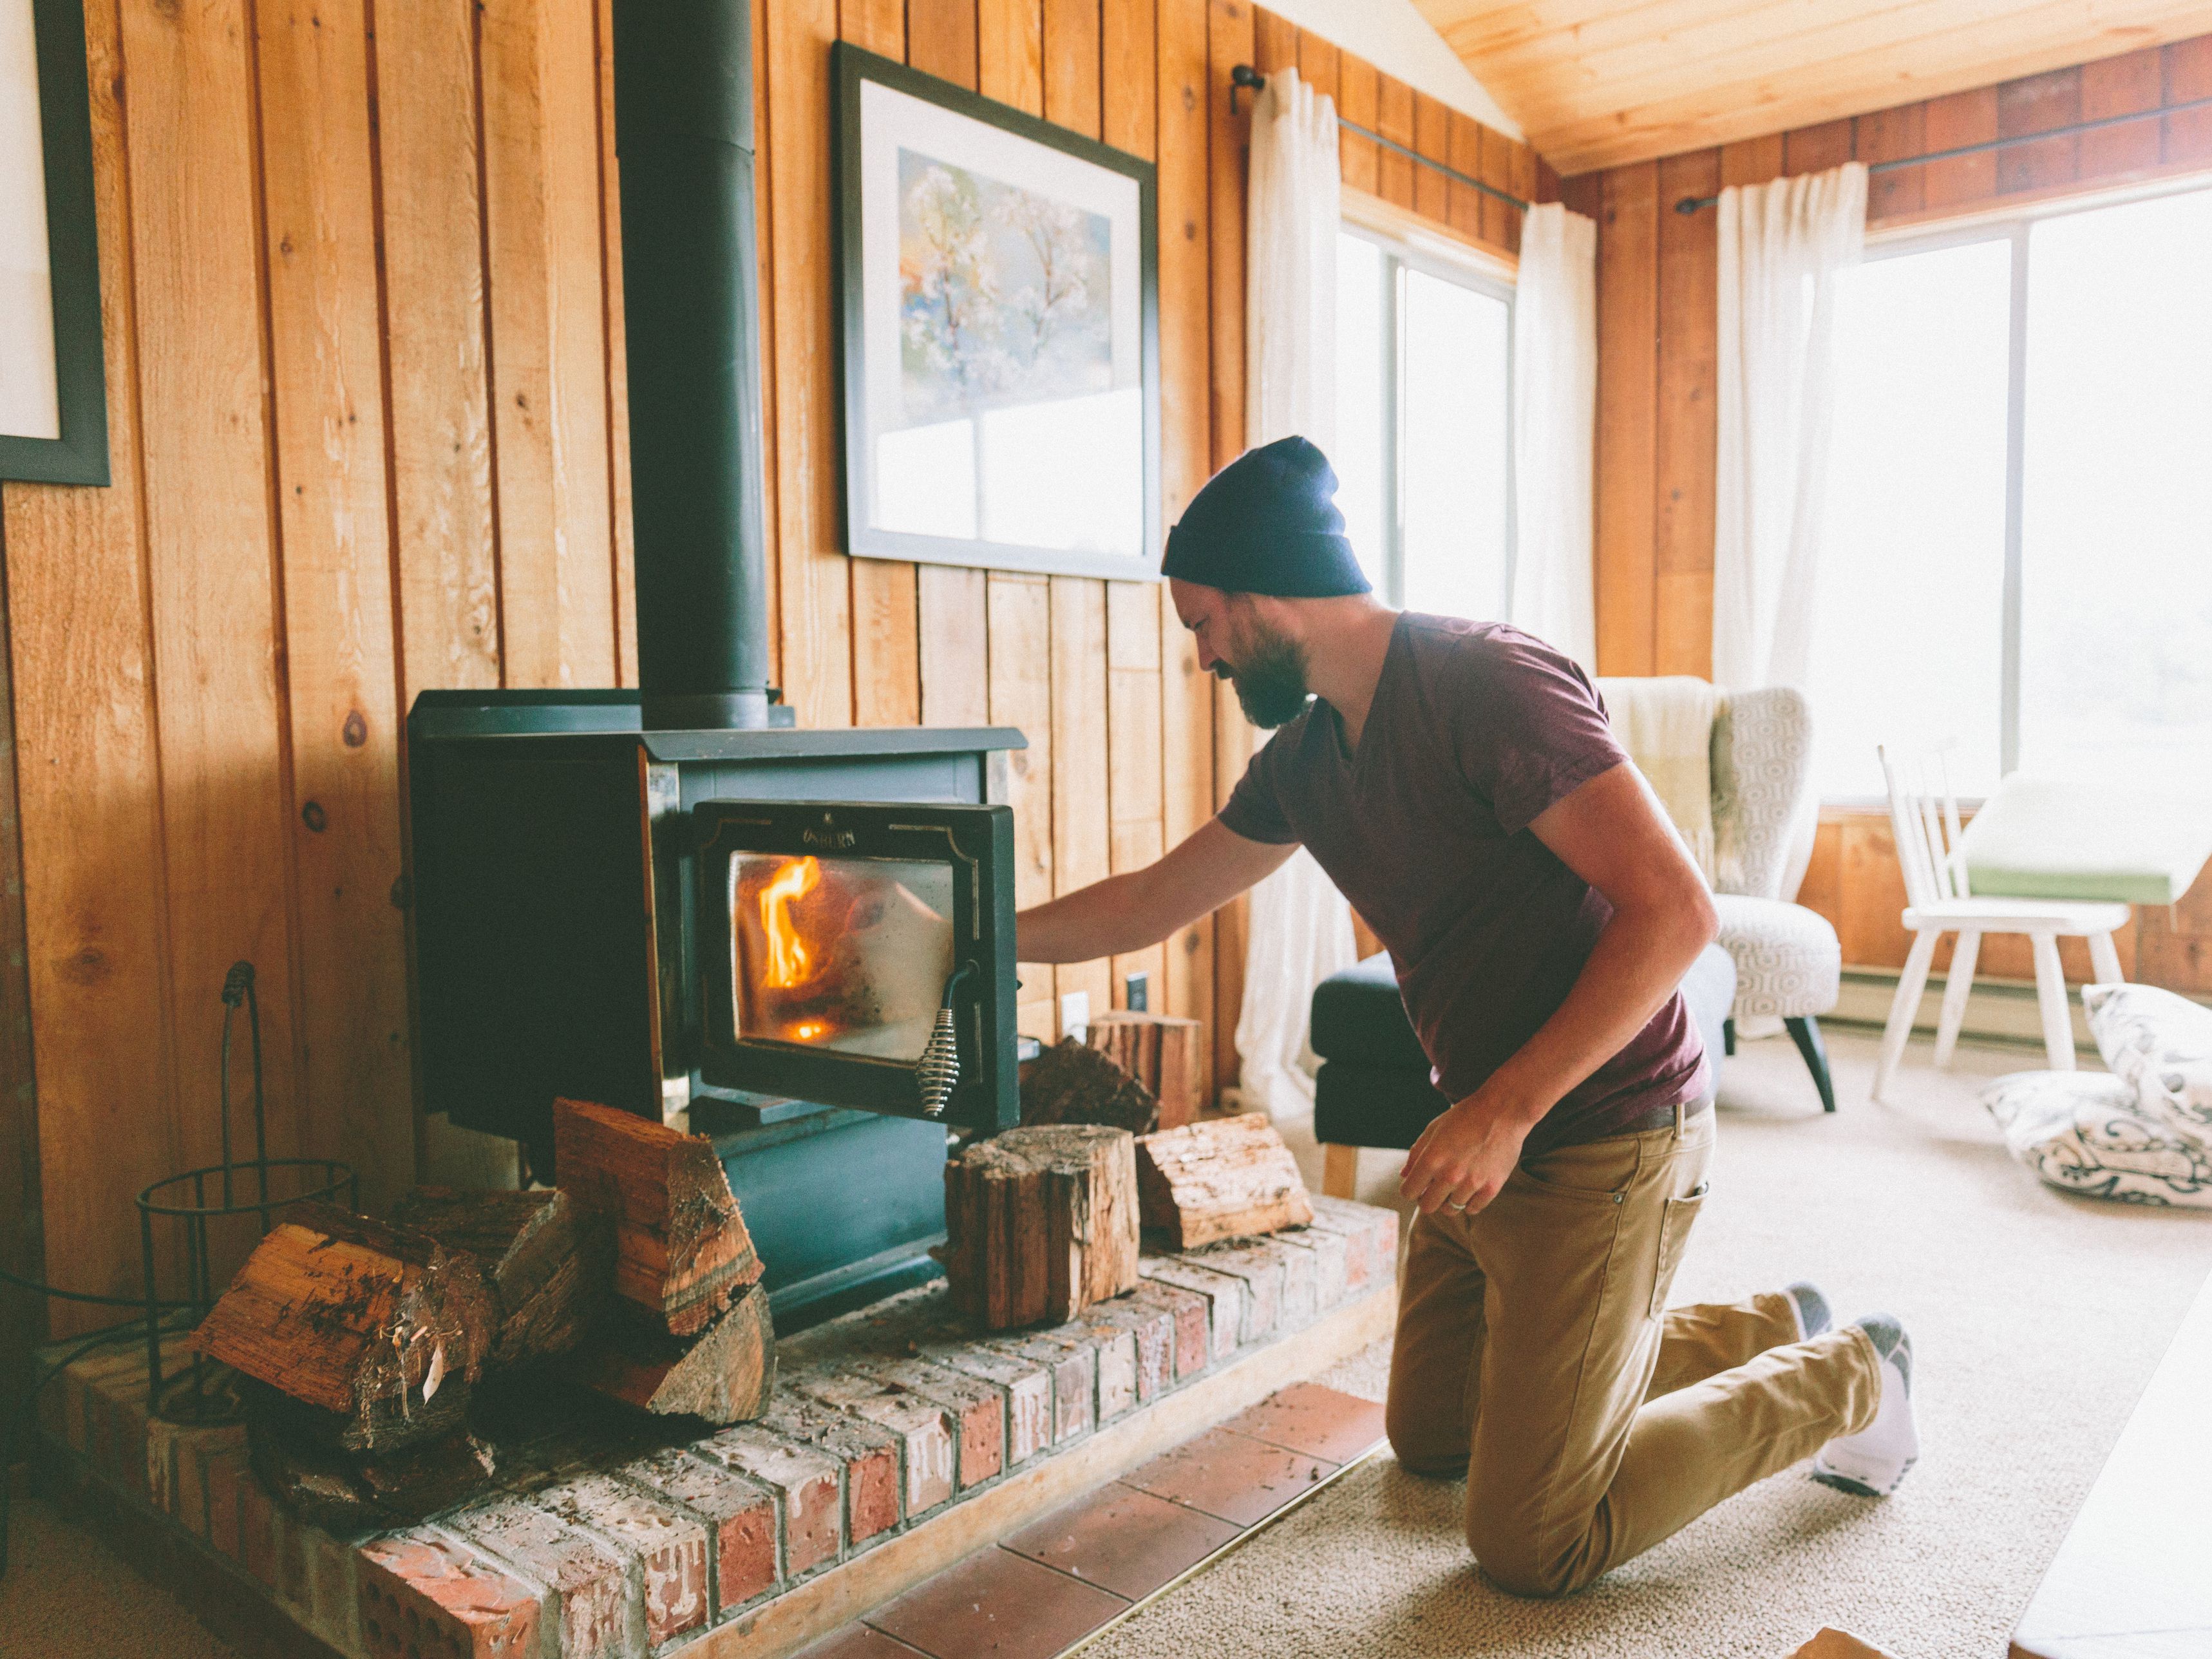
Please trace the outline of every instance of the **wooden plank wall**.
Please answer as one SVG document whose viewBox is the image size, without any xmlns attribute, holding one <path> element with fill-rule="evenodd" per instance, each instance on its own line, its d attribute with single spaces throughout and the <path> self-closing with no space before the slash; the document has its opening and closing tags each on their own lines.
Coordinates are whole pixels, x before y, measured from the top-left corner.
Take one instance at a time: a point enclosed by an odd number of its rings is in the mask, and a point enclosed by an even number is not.
<svg viewBox="0 0 2212 1659">
<path fill-rule="evenodd" d="M 402 788 L 404 712 L 425 688 L 613 685 L 634 681 L 635 651 L 608 0 L 89 0 L 87 10 L 114 485 L 96 491 L 8 483 L 0 497 L 17 817 L 0 811 L 0 876 L 18 839 L 25 878 L 0 900 L 0 1014 L 9 1060 L 3 1182 L 26 1225 L 0 1239 L 0 1265 L 36 1272 L 39 1249 L 74 1288 L 131 1290 L 137 1267 L 131 1194 L 158 1176 L 216 1157 L 218 988 L 234 960 L 257 964 L 274 1150 L 350 1159 L 374 1206 L 406 1185 L 415 1168 Z M 848 560 L 842 550 L 831 270 L 829 47 L 841 36 L 1158 162 L 1165 514 L 1243 447 L 1245 112 L 1230 111 L 1229 68 L 1298 63 L 1357 118 L 1475 174 L 1525 191 L 1539 170 L 1525 150 L 1239 0 L 756 0 L 773 652 L 782 686 L 808 726 L 1010 723 L 1031 740 L 1013 769 L 1024 903 L 1143 863 L 1196 828 L 1242 770 L 1252 734 L 1207 677 L 1158 586 Z M 1153 1007 L 1214 1020 L 1220 1076 L 1232 1077 L 1244 933 L 1234 911 L 1115 962 L 1024 970 L 1024 1030 L 1054 1036 L 1059 990 L 1115 1004 L 1129 972 L 1152 975 Z M 1350 138 L 1351 182 L 1509 254 L 1519 215 Z"/>
<path fill-rule="evenodd" d="M 386 0 L 372 31 L 366 0 L 222 0 L 184 9 L 157 0 L 96 0 L 86 7 L 114 484 L 103 490 L 8 485 L 1 495 L 21 805 L 22 950 L 38 1086 L 37 1141 L 9 1148 L 9 1166 L 33 1169 L 48 1261 L 65 1285 L 109 1292 L 135 1285 L 138 1255 L 131 1195 L 153 1179 L 217 1155 L 219 989 L 233 961 L 256 963 L 274 1152 L 348 1158 L 378 1204 L 412 1178 L 416 1138 L 409 1035 L 400 734 L 406 704 L 426 686 L 613 684 L 631 659 L 615 386 L 619 315 L 609 294 L 611 163 L 604 107 L 605 11 L 521 1 Z M 242 1041 L 233 1122 L 249 1145 Z"/>
<path fill-rule="evenodd" d="M 1599 222 L 1600 386 L 1595 548 L 1600 672 L 1610 674 L 1711 674 L 1717 373 L 1717 215 L 1674 212 L 1678 199 L 1858 161 L 1894 160 L 2119 114 L 2158 110 L 2212 95 L 2212 35 L 1983 88 L 1719 147 L 1567 178 L 1560 198 Z M 1932 223 L 2212 167 L 2212 111 L 2197 110 L 1877 175 L 1869 184 L 1870 229 Z M 1904 900 L 1885 816 L 1836 812 L 1823 826 L 1804 896 L 1838 924 L 1848 963 L 1899 967 L 1909 942 L 1896 921 Z M 2200 994 L 2212 992 L 2212 876 L 2172 912 L 2143 913 L 2123 957 L 2146 980 Z M 2026 955 L 1991 940 L 1982 971 L 2027 976 Z"/>
<path fill-rule="evenodd" d="M 1385 73 L 1347 50 L 1266 10 L 1255 9 L 1249 38 L 1231 28 L 1230 40 L 1264 76 L 1279 68 L 1294 67 L 1304 82 L 1334 100 L 1340 119 L 1384 137 L 1438 164 L 1528 202 L 1552 198 L 1558 179 L 1526 144 L 1500 133 Z M 1518 255 L 1521 210 L 1350 131 L 1340 131 L 1340 162 L 1344 188 L 1380 198 L 1486 252 L 1510 259 Z"/>
</svg>

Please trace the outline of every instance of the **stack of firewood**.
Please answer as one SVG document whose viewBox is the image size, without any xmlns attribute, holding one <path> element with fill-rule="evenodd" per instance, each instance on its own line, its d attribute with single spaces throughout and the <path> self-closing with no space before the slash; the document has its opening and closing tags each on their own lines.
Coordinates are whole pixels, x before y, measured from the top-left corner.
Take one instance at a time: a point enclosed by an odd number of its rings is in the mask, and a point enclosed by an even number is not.
<svg viewBox="0 0 2212 1659">
<path fill-rule="evenodd" d="M 1091 1016 L 1083 1039 L 1089 1047 L 1100 1051 L 1157 1098 L 1157 1128 L 1172 1130 L 1195 1120 L 1201 1103 L 1201 1048 L 1206 1030 L 1200 1021 L 1148 1012 L 1117 1011 Z"/>
<path fill-rule="evenodd" d="M 1067 1037 L 1022 1067 L 1021 1078 L 1021 1124 L 1109 1123 L 1139 1134 L 1183 1126 L 1198 1115 L 1203 1026 L 1197 1021 L 1139 1012 L 1115 1011 L 1092 1017 L 1082 1038 Z"/>
<path fill-rule="evenodd" d="M 254 1465 L 270 1490 L 310 1516 L 350 1522 L 413 1519 L 458 1500 L 494 1473 L 494 1448 L 471 1431 L 471 1405 L 483 1387 L 523 1374 L 565 1377 L 652 1413 L 695 1415 L 720 1425 L 759 1414 L 774 1385 L 775 1351 L 761 1263 L 710 1142 L 609 1108 L 562 1100 L 555 1109 L 558 1189 L 494 1193 L 417 1188 L 383 1222 L 319 1203 L 285 1210 L 198 1330 L 198 1348 L 243 1376 Z"/>
<path fill-rule="evenodd" d="M 1171 1247 L 1185 1249 L 1312 1223 L 1311 1206 L 1291 1152 L 1265 1116 L 1248 1115 L 1153 1127 L 1167 1115 L 1154 1085 L 1189 1075 L 1183 1048 L 1192 1024 L 1125 1016 L 1107 1041 L 1065 1041 L 1033 1060 L 1022 1075 L 1021 1126 L 958 1150 L 945 1166 L 947 1243 L 941 1251 L 954 1306 L 974 1328 L 994 1331 L 1073 1319 L 1086 1307 L 1133 1290 L 1138 1280 L 1140 1226 L 1156 1229 Z"/>
<path fill-rule="evenodd" d="M 561 1185 L 613 1237 L 615 1314 L 595 1331 L 583 1354 L 582 1379 L 602 1392 L 655 1413 L 696 1415 L 722 1425 L 758 1415 L 772 1390 L 775 1355 L 763 1268 L 712 1143 L 606 1107 L 562 1099 L 555 1106 L 556 1164 Z"/>
</svg>

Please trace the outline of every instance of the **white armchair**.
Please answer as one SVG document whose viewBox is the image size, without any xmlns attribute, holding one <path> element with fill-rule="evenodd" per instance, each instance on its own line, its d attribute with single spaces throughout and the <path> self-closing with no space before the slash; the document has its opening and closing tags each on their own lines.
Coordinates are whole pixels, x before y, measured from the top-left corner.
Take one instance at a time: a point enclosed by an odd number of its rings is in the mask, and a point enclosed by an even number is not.
<svg viewBox="0 0 2212 1659">
<path fill-rule="evenodd" d="M 1802 873 L 1797 832 L 1808 826 L 1811 719 L 1806 697 L 1792 688 L 1774 687 L 1722 696 L 1711 739 L 1715 841 L 1715 903 L 1720 917 L 1720 941 L 1735 962 L 1739 981 L 1727 1039 L 1732 1052 L 1735 1022 L 1762 1016 L 1783 1019 L 1814 1078 L 1826 1111 L 1835 1111 L 1833 1088 L 1816 1017 L 1833 1011 L 1840 994 L 1840 944 L 1832 926 L 1818 913 L 1782 897 L 1784 884 Z"/>
<path fill-rule="evenodd" d="M 1716 692 L 1699 678 L 1597 680 L 1617 736 L 1674 816 L 1695 854 L 1709 853 L 1713 908 L 1721 914 L 1721 945 L 1736 966 L 1736 994 L 1723 1032 L 1725 1052 L 1735 1053 L 1738 1020 L 1780 1020 L 1790 1031 L 1828 1113 L 1837 1107 L 1817 1018 L 1833 1010 L 1843 983 L 1843 949 L 1826 916 L 1782 897 L 1794 890 L 1812 847 L 1812 714 L 1802 693 L 1781 685 L 1748 692 Z"/>
<path fill-rule="evenodd" d="M 1719 694 L 1698 680 L 1609 678 L 1599 681 L 1617 734 L 1679 819 L 1695 814 L 1697 823 L 1681 825 L 1695 852 L 1705 839 L 1705 813 L 1695 811 L 1700 775 L 1709 774 L 1711 882 L 1720 922 L 1718 942 L 1736 965 L 1736 988 L 1723 1038 L 1726 1052 L 1735 1052 L 1737 1022 L 1762 1018 L 1784 1021 L 1813 1076 L 1826 1112 L 1835 1111 L 1833 1090 L 1817 1017 L 1833 1010 L 1839 995 L 1841 955 L 1838 936 L 1825 917 L 1781 896 L 1802 874 L 1814 824 L 1808 801 L 1811 719 L 1806 698 L 1794 689 L 1779 687 Z M 1686 772 L 1685 761 L 1698 758 L 1706 765 Z"/>
</svg>

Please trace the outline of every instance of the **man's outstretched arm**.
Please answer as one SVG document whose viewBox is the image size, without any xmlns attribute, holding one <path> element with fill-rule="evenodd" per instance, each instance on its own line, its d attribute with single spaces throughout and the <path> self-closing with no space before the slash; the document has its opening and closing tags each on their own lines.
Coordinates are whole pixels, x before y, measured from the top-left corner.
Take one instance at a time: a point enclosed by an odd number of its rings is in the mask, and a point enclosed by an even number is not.
<svg viewBox="0 0 2212 1659">
<path fill-rule="evenodd" d="M 1278 845 L 1251 841 L 1231 831 L 1217 818 L 1209 821 L 1162 858 L 1142 869 L 1117 875 L 1021 913 L 1017 917 L 1018 959 L 1030 963 L 1073 963 L 1144 949 L 1215 910 L 1279 866 L 1296 849 L 1296 843 Z"/>
<path fill-rule="evenodd" d="M 1476 1211 L 1490 1200 L 1516 1166 L 1525 1135 L 1560 1098 L 1628 1043 L 1667 1000 L 1717 929 L 1717 913 L 1702 878 L 1639 771 L 1625 763 L 1583 784 L 1538 817 L 1530 828 L 1571 869 L 1605 896 L 1613 908 L 1567 999 L 1534 1035 L 1470 1096 L 1434 1121 L 1408 1156 L 1401 1190 L 1426 1212 L 1446 1204 Z"/>
</svg>

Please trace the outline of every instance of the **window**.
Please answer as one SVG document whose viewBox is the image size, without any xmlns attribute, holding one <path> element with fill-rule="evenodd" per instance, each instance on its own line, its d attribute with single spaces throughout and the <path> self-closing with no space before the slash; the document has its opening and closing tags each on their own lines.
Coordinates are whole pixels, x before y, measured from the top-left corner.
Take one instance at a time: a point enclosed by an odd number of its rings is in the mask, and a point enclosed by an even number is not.
<svg viewBox="0 0 2212 1659">
<path fill-rule="evenodd" d="M 1837 426 L 1828 487 L 1829 556 L 1822 574 L 1810 689 L 1817 709 L 1814 779 L 1826 799 L 1881 797 L 1876 743 L 1956 738 L 1954 784 L 1962 794 L 1984 793 L 2013 769 L 2096 781 L 2132 776 L 2203 787 L 2212 779 L 2212 312 L 2202 301 L 2203 272 L 2212 266 L 2212 191 L 2200 190 L 1875 251 L 1839 290 Z"/>
<path fill-rule="evenodd" d="M 2009 243 L 1997 240 L 1869 261 L 1843 283 L 1838 302 L 1837 404 L 1827 497 L 1827 528 L 1808 689 L 1815 711 L 1815 777 L 1824 797 L 1881 797 L 1886 793 L 1875 746 L 1923 732 L 1931 716 L 1955 742 L 1954 784 L 1965 793 L 1984 793 L 2001 774 L 2000 699 L 2006 533 Z"/>
<path fill-rule="evenodd" d="M 2200 767 L 2212 762 L 2212 308 L 2206 301 L 2206 273 L 2212 269 L 2212 191 L 2039 223 L 2028 240 L 2026 389 L 2016 732 L 2012 763 L 2040 773 L 2169 772 L 2186 757 Z"/>
<path fill-rule="evenodd" d="M 1390 603 L 1440 614 L 1485 618 L 1504 616 L 1511 568 L 1512 514 L 1510 435 L 1511 295 L 1506 288 L 1347 231 L 1339 242 L 1336 471 L 1349 536 L 1370 579 Z"/>
</svg>

